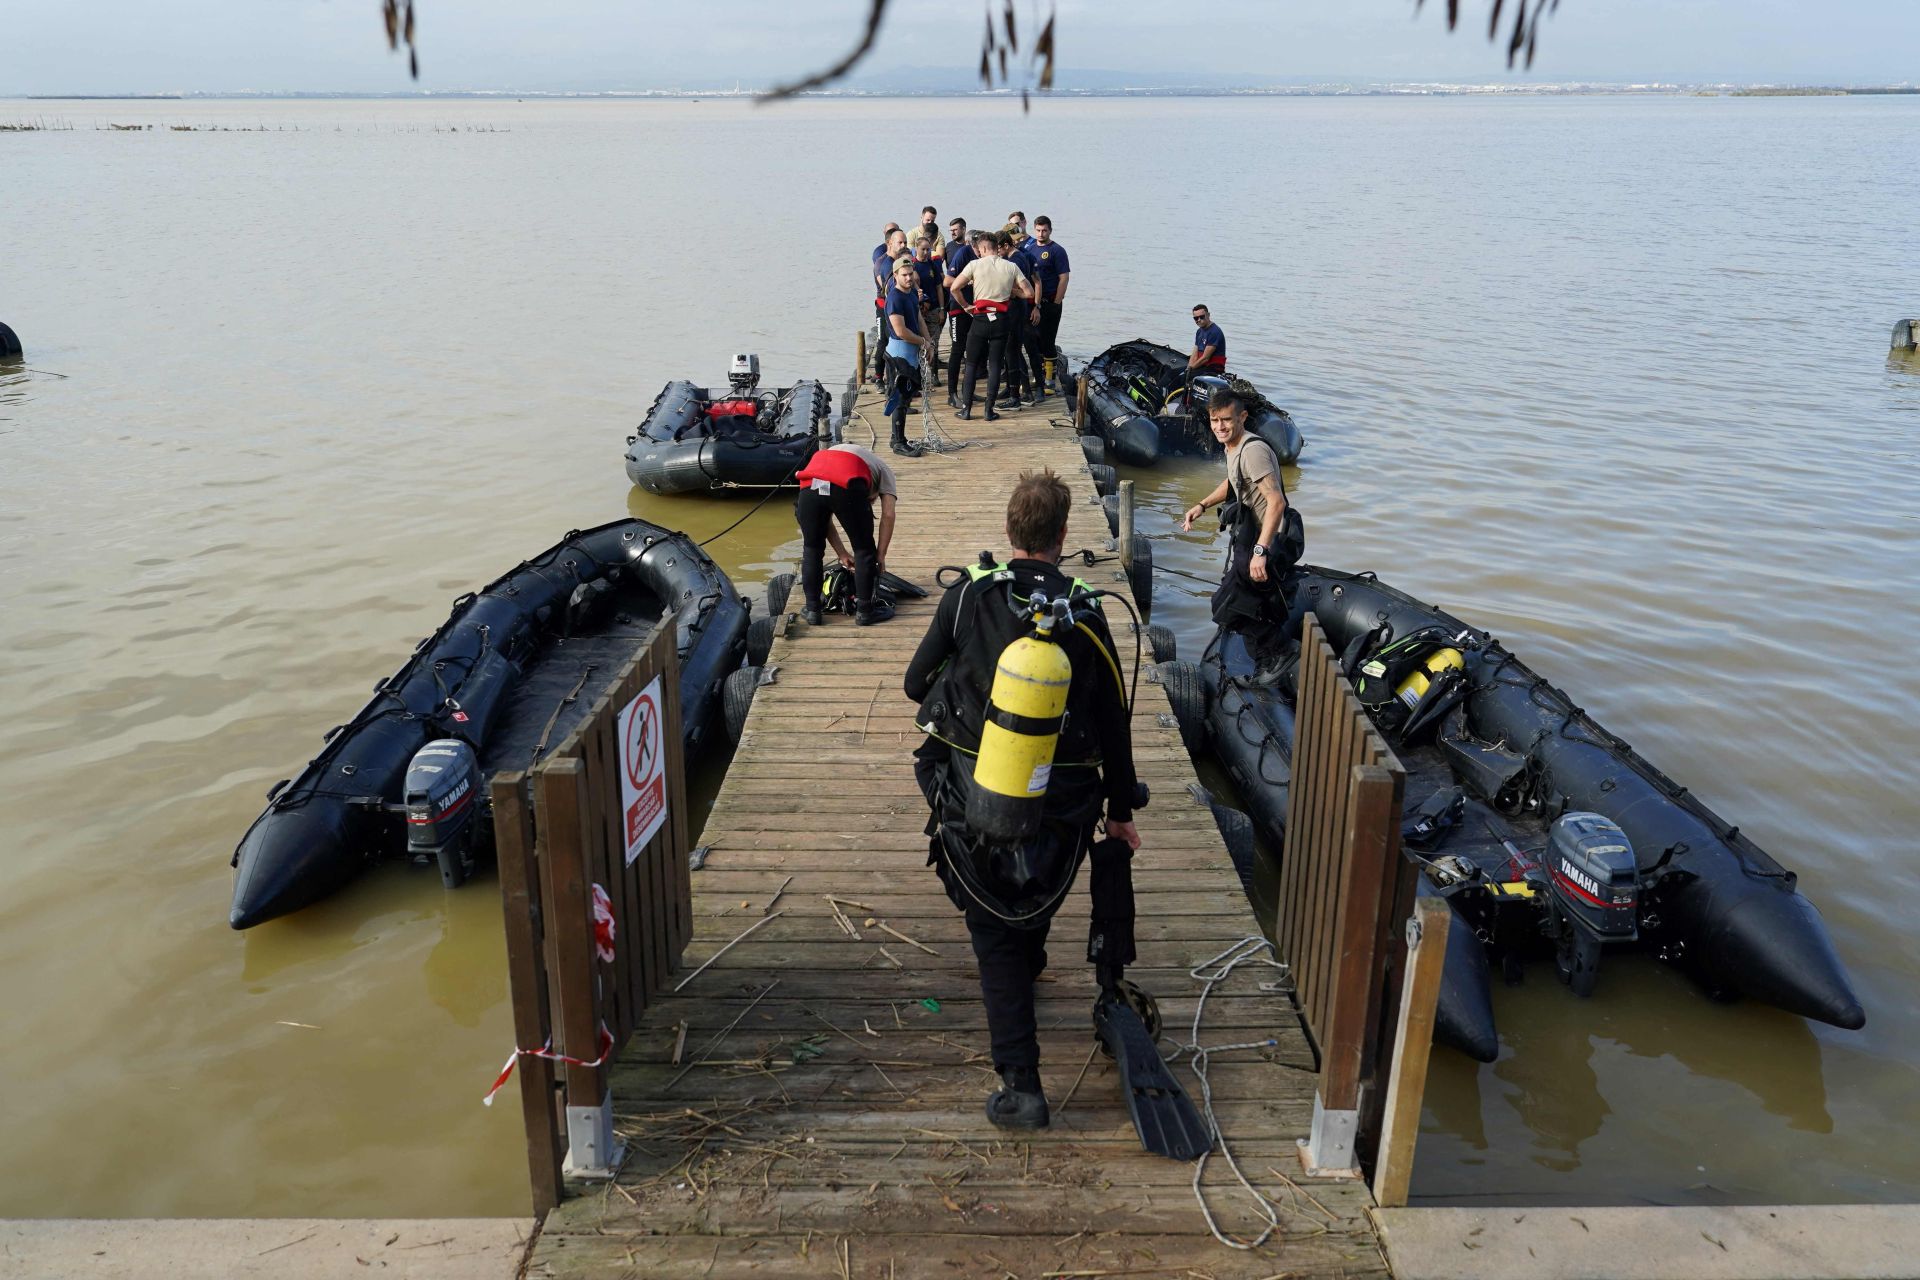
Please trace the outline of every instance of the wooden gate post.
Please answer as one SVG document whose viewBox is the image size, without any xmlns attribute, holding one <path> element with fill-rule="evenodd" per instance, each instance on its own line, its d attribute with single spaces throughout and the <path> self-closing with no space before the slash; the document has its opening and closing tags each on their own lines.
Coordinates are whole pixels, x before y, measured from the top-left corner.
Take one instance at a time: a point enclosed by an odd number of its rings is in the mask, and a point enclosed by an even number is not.
<svg viewBox="0 0 1920 1280">
<path fill-rule="evenodd" d="M 1381 765 L 1355 764 L 1350 770 L 1340 878 L 1339 913 L 1336 925 L 1331 1000 L 1322 1037 L 1322 1062 L 1310 1133 L 1303 1155 L 1309 1172 L 1328 1174 L 1359 1170 L 1357 1142 L 1363 1058 L 1370 1028 L 1378 1011 L 1374 982 L 1380 959 L 1377 943 L 1381 913 L 1390 909 L 1402 778 Z"/>
<path fill-rule="evenodd" d="M 600 1023 L 591 899 L 585 869 L 585 844 L 592 822 L 581 762 L 575 757 L 548 759 L 536 774 L 537 802 L 542 826 L 539 833 L 552 954 L 548 957 L 560 997 L 560 1032 L 556 1049 L 570 1057 L 590 1062 L 600 1057 Z M 612 1128 L 612 1110 L 604 1066 L 590 1067 L 570 1063 L 566 1066 L 568 1154 L 566 1172 L 579 1177 L 612 1177 L 621 1157 Z"/>
<path fill-rule="evenodd" d="M 1424 1092 L 1452 911 L 1444 900 L 1426 896 L 1417 900 L 1412 918 L 1407 923 L 1408 956 L 1394 1040 L 1393 1058 L 1375 1172 L 1375 1200 L 1380 1207 L 1400 1207 L 1406 1205 Z"/>
<path fill-rule="evenodd" d="M 531 814 L 524 797 L 525 773 L 513 772 L 496 775 L 491 787 L 499 877 L 502 883 L 515 1043 L 520 1048 L 540 1049 L 551 1025 L 541 916 L 535 906 L 539 899 Z M 557 1205 L 563 1196 L 562 1167 L 564 1157 L 555 1116 L 556 1096 L 552 1061 L 529 1054 L 518 1061 L 523 1124 L 526 1131 L 534 1215 L 538 1218 Z"/>
</svg>

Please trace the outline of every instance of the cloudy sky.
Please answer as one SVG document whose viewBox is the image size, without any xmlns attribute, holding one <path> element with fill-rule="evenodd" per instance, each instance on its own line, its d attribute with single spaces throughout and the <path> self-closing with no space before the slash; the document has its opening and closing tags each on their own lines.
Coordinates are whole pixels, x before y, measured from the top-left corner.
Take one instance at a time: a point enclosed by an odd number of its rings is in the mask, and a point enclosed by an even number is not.
<svg viewBox="0 0 1920 1280">
<path fill-rule="evenodd" d="M 1882 84 L 1920 80 L 1920 5 L 1910 0 L 1563 0 L 1544 28 L 1534 71 L 1508 74 L 1503 53 L 1484 39 L 1489 0 L 1463 0 L 1461 31 L 1447 35 L 1442 0 L 1416 14 L 1411 0 L 1059 0 L 1061 62 L 1069 71 L 1120 72 L 1169 83 L 1200 77 L 1246 84 L 1312 81 L 1640 81 Z M 417 0 L 425 89 L 593 90 L 766 82 L 830 61 L 857 36 L 868 0 Z M 0 48 L 0 95 L 193 91 L 395 92 L 410 88 L 400 60 L 387 55 L 375 0 L 44 0 L 13 5 Z M 895 0 L 867 79 L 884 82 L 908 68 L 947 69 L 963 77 L 977 60 L 982 0 Z M 1038 11 L 1035 0 L 1016 0 L 1022 17 Z"/>
</svg>

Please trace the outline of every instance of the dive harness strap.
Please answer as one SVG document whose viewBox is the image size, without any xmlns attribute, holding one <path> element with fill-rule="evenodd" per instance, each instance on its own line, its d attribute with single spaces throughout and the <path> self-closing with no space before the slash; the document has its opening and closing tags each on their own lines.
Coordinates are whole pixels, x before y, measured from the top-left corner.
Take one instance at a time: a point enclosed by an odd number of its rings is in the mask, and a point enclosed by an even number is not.
<svg viewBox="0 0 1920 1280">
<path fill-rule="evenodd" d="M 1032 736 L 1054 736 L 1059 732 L 1066 718 L 1065 713 L 1050 717 L 1030 717 L 1006 710 L 989 701 L 984 720 L 1013 733 Z"/>
</svg>

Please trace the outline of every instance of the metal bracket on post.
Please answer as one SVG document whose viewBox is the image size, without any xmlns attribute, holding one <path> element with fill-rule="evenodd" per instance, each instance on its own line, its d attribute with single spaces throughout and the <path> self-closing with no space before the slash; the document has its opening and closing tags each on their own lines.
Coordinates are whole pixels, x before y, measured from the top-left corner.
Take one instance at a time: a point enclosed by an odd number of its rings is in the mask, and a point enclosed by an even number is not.
<svg viewBox="0 0 1920 1280">
<path fill-rule="evenodd" d="M 598 1106 L 566 1106 L 569 1146 L 564 1168 L 568 1176 L 585 1179 L 613 1179 L 624 1160 L 625 1150 L 614 1134 L 612 1123 L 612 1100 L 609 1092 Z"/>
<path fill-rule="evenodd" d="M 1360 1175 L 1356 1155 L 1358 1110 L 1329 1110 L 1324 1107 L 1320 1094 L 1316 1091 L 1309 1139 L 1299 1141 L 1299 1154 L 1305 1174 L 1310 1177 L 1358 1179 Z"/>
</svg>

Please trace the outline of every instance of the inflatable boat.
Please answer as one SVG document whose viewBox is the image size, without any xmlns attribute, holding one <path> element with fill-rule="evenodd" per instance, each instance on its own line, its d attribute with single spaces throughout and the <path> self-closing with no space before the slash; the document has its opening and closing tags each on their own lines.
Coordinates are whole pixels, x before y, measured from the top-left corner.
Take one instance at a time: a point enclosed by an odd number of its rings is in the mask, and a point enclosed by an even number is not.
<svg viewBox="0 0 1920 1280">
<path fill-rule="evenodd" d="M 525 770 L 567 737 L 663 621 L 677 627 L 683 733 L 689 752 L 719 733 L 722 681 L 741 664 L 748 648 L 749 610 L 720 569 L 689 537 L 631 518 L 578 533 L 455 604 L 449 618 L 396 673 L 376 684 L 373 697 L 349 722 L 327 733 L 325 747 L 294 780 L 279 782 L 237 848 L 230 925 L 241 930 L 301 908 L 339 889 L 372 861 L 403 856 L 438 864 L 447 887 L 459 885 L 488 848 L 492 824 L 484 818 L 487 779 L 500 770 Z"/>
<path fill-rule="evenodd" d="M 635 435 L 629 436 L 625 467 L 631 482 L 657 494 L 676 494 L 728 489 L 774 487 L 789 481 L 824 441 L 832 399 L 818 381 L 800 381 L 791 387 L 760 391 L 758 356 L 735 355 L 726 392 L 717 393 L 683 380 L 671 381 L 661 390 Z"/>
<path fill-rule="evenodd" d="M 1846 1029 L 1863 1027 L 1866 1016 L 1819 914 L 1786 868 L 1599 724 L 1490 635 L 1365 575 L 1302 567 L 1293 593 L 1294 618 L 1312 608 L 1357 693 L 1405 768 L 1403 850 L 1421 868 L 1420 893 L 1445 897 L 1453 912 L 1435 1037 L 1478 1059 L 1491 1062 L 1499 1048 L 1490 995 L 1493 965 L 1517 982 L 1527 959 L 1547 958 L 1577 995 L 1592 992 L 1603 950 L 1634 945 L 1685 969 L 1714 997 L 1743 996 Z M 1160 669 L 1190 750 L 1210 750 L 1236 780 L 1253 819 L 1278 849 L 1284 844 L 1294 727 L 1291 682 L 1249 683 L 1255 668 L 1242 636 L 1217 634 L 1200 664 L 1169 662 Z"/>
<path fill-rule="evenodd" d="M 1213 391 L 1229 387 L 1253 401 L 1246 428 L 1271 446 L 1282 464 L 1295 463 L 1305 441 L 1290 415 L 1270 402 L 1245 380 L 1223 373 L 1191 373 L 1187 367 L 1187 356 L 1169 347 L 1138 339 L 1116 345 L 1089 361 L 1080 375 L 1087 388 L 1088 427 L 1104 439 L 1112 456 L 1129 465 L 1150 466 L 1167 453 L 1217 457 L 1221 448 L 1209 429 L 1206 406 Z"/>
</svg>

